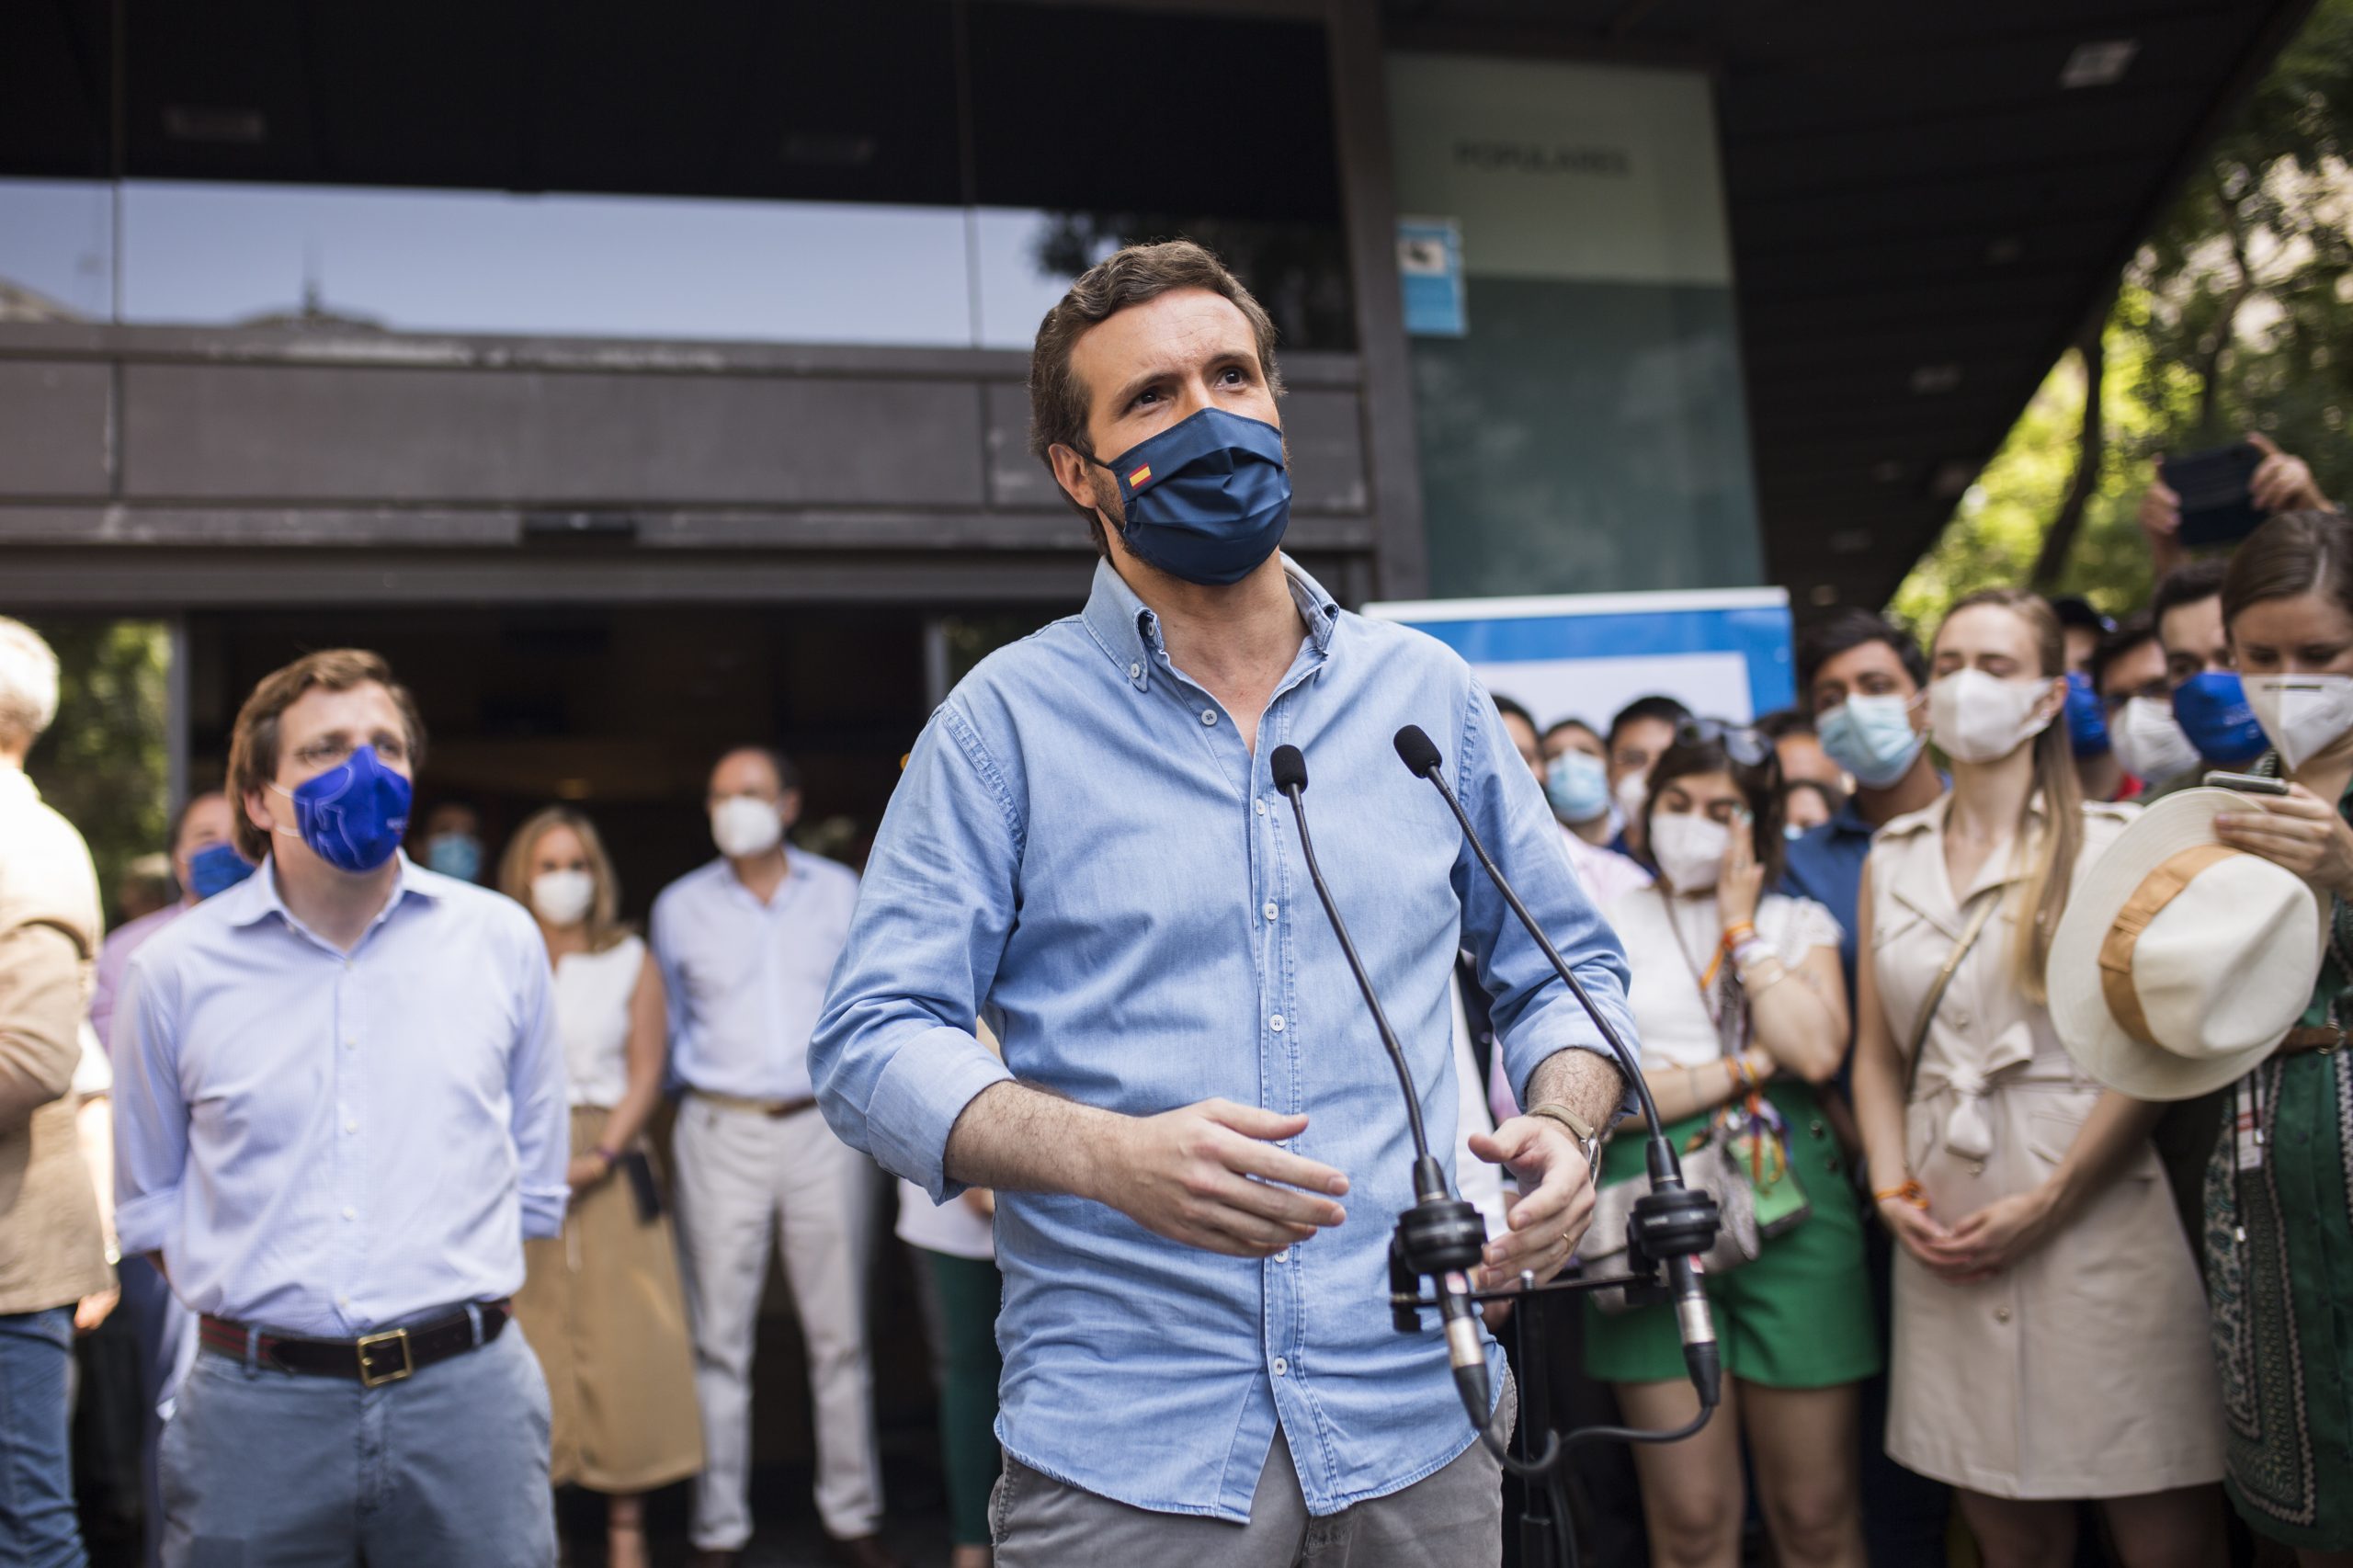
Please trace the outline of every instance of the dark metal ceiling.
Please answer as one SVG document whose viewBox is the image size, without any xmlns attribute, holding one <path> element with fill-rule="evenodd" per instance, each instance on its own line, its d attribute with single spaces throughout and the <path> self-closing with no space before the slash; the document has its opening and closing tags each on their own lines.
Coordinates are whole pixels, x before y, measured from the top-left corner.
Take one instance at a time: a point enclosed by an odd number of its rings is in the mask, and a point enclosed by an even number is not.
<svg viewBox="0 0 2353 1568">
<path fill-rule="evenodd" d="M 108 0 L 37 0 L 10 7 L 0 54 L 0 173 L 96 177 L 119 169 L 143 176 L 1085 206 L 1122 185 L 1157 210 L 1327 220 L 1336 187 L 1329 102 L 1301 103 L 1296 83 L 1322 49 L 1312 4 L 1141 0 L 1120 16 L 1055 6 L 975 5 L 957 27 L 938 0 L 762 6 L 685 0 L 660 8 L 432 0 L 390 8 L 251 0 L 192 6 L 128 0 L 122 114 L 114 115 Z M 1391 44 L 1698 66 L 1716 77 L 1757 477 L 1770 571 L 1801 605 L 1882 602 L 1928 542 L 2190 167 L 2198 149 L 2303 17 L 2305 0 L 1381 0 Z M 1171 100 L 1153 84 L 1202 82 L 1220 91 L 1182 112 L 1231 120 L 1233 155 L 1202 160 L 1198 138 L 1155 123 Z M 1254 10 L 1289 19 L 1271 51 L 1221 49 L 1203 13 Z M 2113 83 L 2070 87 L 2061 79 L 2081 46 L 2128 42 L 2131 59 Z M 958 51 L 990 90 L 960 108 Z M 260 110 L 267 134 L 242 122 L 226 108 Z"/>
</svg>

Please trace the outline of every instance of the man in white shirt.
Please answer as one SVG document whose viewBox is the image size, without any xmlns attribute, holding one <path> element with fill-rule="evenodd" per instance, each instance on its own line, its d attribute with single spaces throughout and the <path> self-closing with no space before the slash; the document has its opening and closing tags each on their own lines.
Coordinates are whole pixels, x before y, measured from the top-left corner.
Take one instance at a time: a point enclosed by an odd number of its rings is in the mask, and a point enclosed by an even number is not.
<svg viewBox="0 0 2353 1568">
<path fill-rule="evenodd" d="M 708 1462 L 697 1483 L 690 1538 L 707 1564 L 731 1563 L 749 1540 L 750 1372 L 772 1236 L 779 1238 L 807 1346 L 818 1456 L 815 1503 L 841 1559 L 863 1568 L 890 1562 L 877 1538 L 882 1502 L 863 1308 L 873 1179 L 864 1158 L 837 1140 L 816 1112 L 806 1052 L 831 972 L 847 936 L 858 884 L 848 868 L 783 845 L 801 801 L 790 763 L 767 748 L 745 747 L 719 759 L 707 801 L 720 858 L 672 883 L 654 903 L 650 936 L 670 1001 L 672 1075 L 686 1086 L 675 1134 L 678 1216 Z"/>
</svg>

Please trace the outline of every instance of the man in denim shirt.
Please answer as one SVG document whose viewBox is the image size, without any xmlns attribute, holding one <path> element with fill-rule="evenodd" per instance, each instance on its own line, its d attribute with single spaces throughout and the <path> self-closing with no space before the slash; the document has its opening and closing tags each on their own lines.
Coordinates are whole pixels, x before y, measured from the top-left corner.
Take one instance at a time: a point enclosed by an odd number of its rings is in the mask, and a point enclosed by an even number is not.
<svg viewBox="0 0 2353 1568">
<path fill-rule="evenodd" d="M 1321 860 L 1410 1059 L 1434 1152 L 1456 1142 L 1448 978 L 1459 946 L 1473 954 L 1521 1104 L 1540 1109 L 1470 1141 L 1480 1157 L 1511 1166 L 1523 1193 L 1484 1256 L 1491 1276 L 1556 1273 L 1591 1215 L 1589 1156 L 1567 1124 L 1606 1125 L 1625 1091 L 1596 1030 L 1474 864 L 1442 801 L 1392 753 L 1397 727 L 1422 725 L 1490 846 L 1597 1000 L 1631 1040 L 1621 951 L 1575 884 L 1541 793 L 1467 665 L 1420 633 L 1349 615 L 1275 549 L 1289 508 L 1270 326 L 1260 306 L 1206 251 L 1184 242 L 1123 250 L 1080 278 L 1042 325 L 1032 362 L 1033 442 L 1104 552 L 1086 610 L 986 659 L 949 697 L 917 742 L 881 830 L 809 1060 L 823 1114 L 843 1137 L 943 1201 L 969 1184 L 997 1187 L 1005 1365 L 998 1433 L 1008 1457 L 992 1515 L 1000 1568 L 1069 1562 L 1286 1563 L 1351 1551 L 1382 1563 L 1493 1562 L 1501 1535 L 1498 1474 L 1459 1404 L 1438 1335 L 1399 1335 L 1390 1326 L 1385 1255 L 1395 1213 L 1412 1204 L 1410 1147 L 1395 1079 L 1315 898 L 1268 755 L 1290 744 L 1307 756 Z M 1004 1045 L 1002 1062 L 972 1037 L 983 1013 Z"/>
</svg>

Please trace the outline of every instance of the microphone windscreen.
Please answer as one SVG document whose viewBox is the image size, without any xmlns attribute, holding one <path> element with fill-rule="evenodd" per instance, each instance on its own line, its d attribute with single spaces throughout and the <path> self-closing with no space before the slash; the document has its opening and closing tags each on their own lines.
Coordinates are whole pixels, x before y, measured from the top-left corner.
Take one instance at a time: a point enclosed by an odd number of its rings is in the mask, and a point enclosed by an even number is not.
<svg viewBox="0 0 2353 1568">
<path fill-rule="evenodd" d="M 1287 792 L 1294 788 L 1303 790 L 1308 783 L 1307 771 L 1302 754 L 1296 746 L 1286 744 L 1274 749 L 1269 760 L 1273 784 L 1278 790 Z"/>
<path fill-rule="evenodd" d="M 1419 777 L 1428 777 L 1442 767 L 1442 757 L 1437 747 L 1418 726 L 1409 725 L 1398 731 L 1393 738 L 1393 744 L 1399 756 L 1410 771 Z"/>
</svg>

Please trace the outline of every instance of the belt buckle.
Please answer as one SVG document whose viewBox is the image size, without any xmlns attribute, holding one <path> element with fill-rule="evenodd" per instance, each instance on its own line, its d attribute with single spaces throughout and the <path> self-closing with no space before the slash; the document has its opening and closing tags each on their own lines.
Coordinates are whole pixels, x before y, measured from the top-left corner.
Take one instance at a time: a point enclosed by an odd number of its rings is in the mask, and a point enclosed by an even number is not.
<svg viewBox="0 0 2353 1568">
<path fill-rule="evenodd" d="M 409 1378 L 415 1369 L 408 1330 L 404 1328 L 359 1337 L 355 1346 L 361 1384 L 367 1388 L 374 1388 Z M 371 1350 L 388 1343 L 398 1343 L 401 1352 L 401 1363 L 396 1369 L 378 1372 L 371 1364 Z"/>
</svg>

